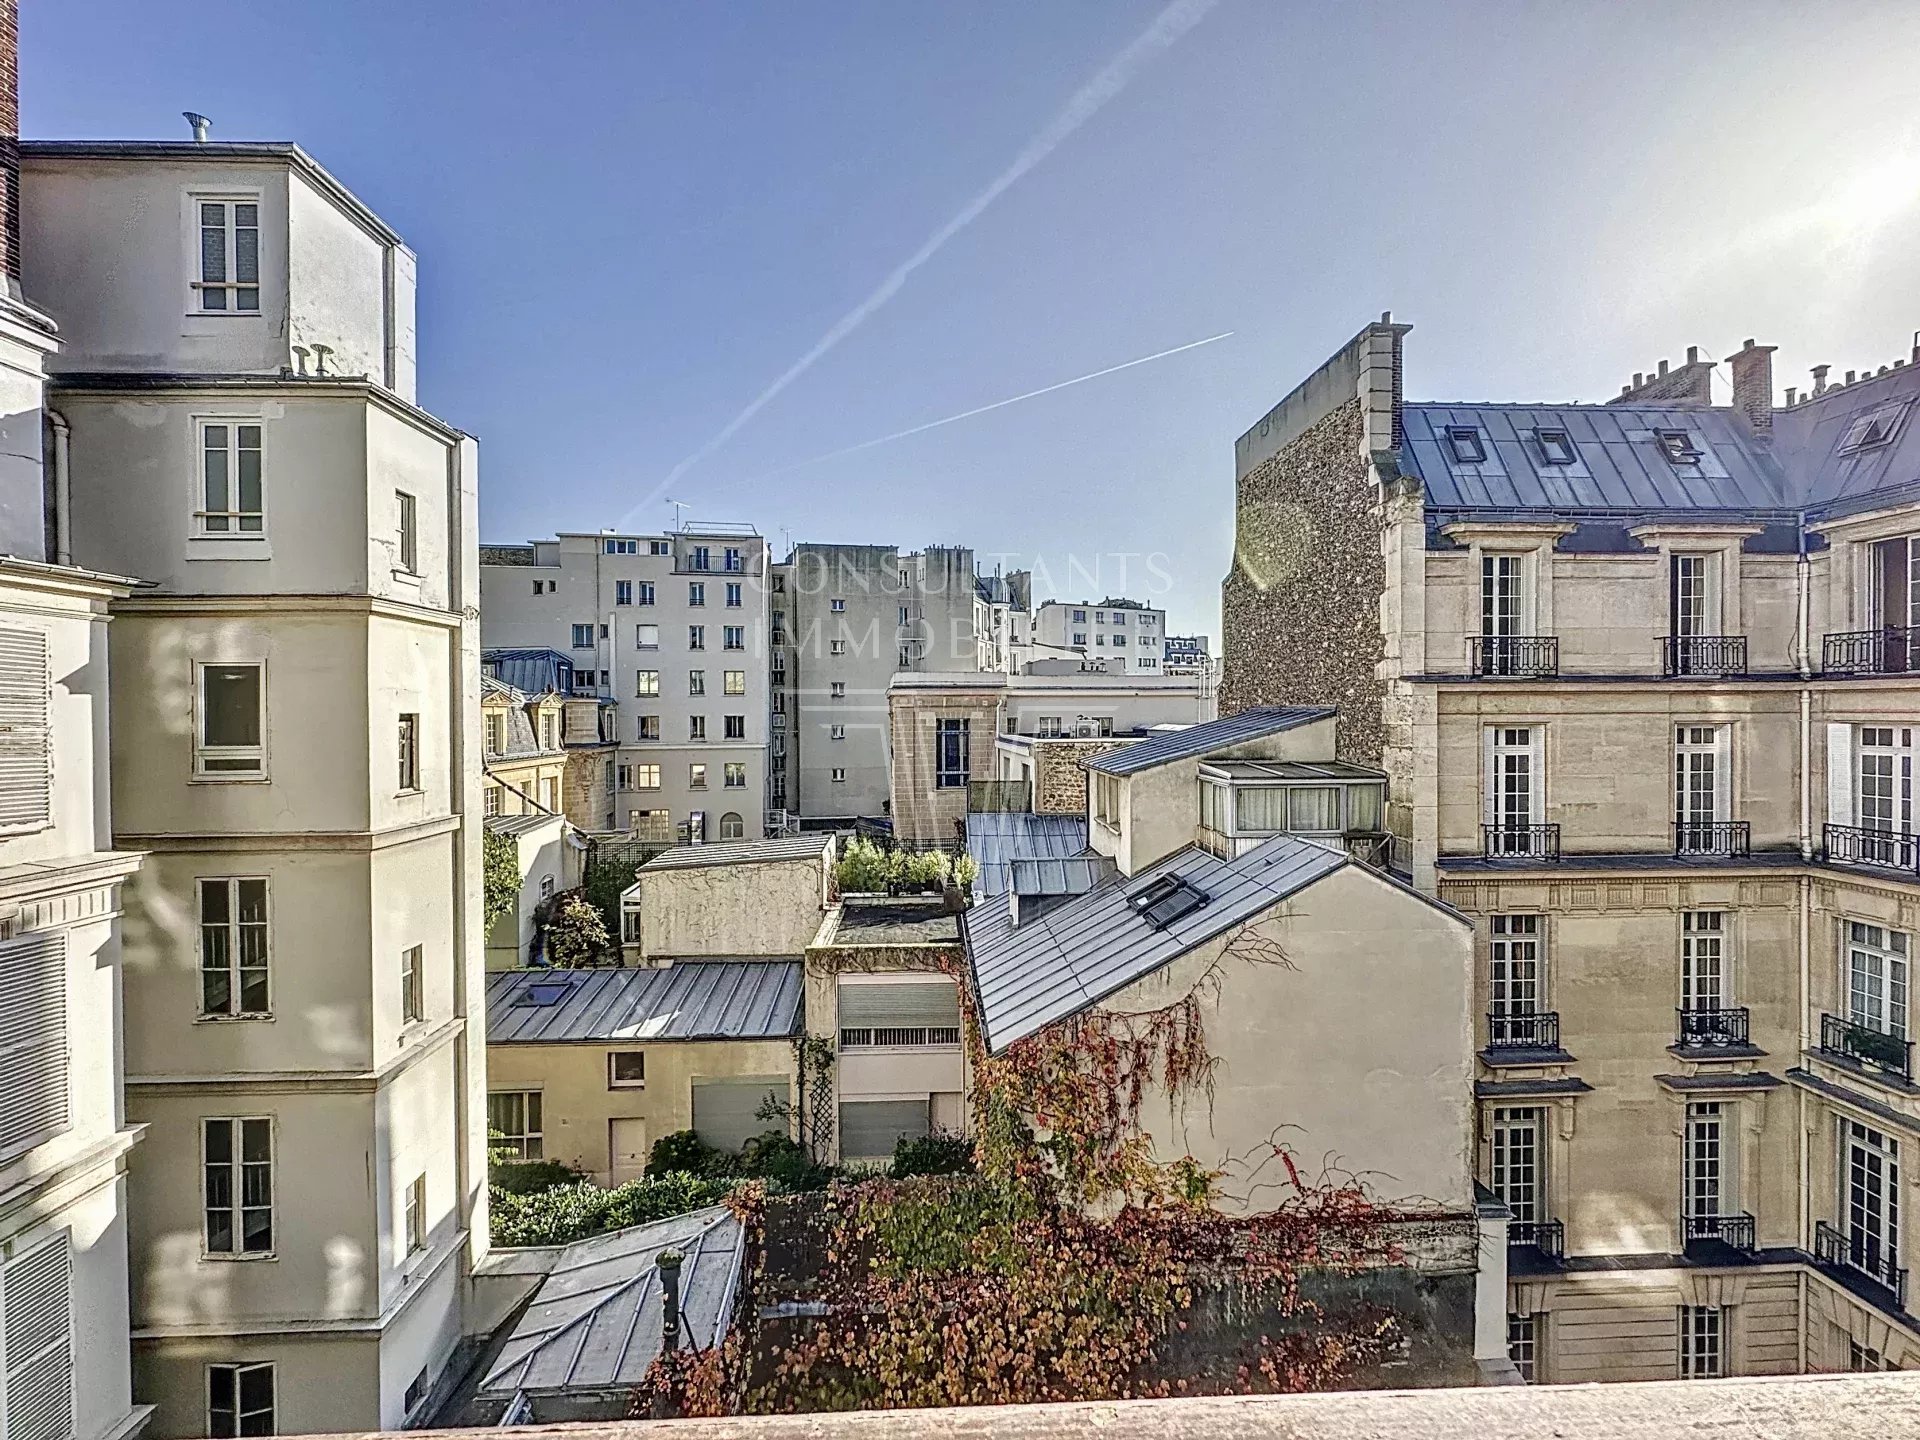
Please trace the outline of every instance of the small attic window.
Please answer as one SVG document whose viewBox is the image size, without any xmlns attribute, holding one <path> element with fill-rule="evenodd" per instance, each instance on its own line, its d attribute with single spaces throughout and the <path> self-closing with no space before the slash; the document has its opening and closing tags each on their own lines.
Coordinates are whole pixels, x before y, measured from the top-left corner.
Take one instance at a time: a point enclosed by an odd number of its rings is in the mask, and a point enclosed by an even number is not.
<svg viewBox="0 0 1920 1440">
<path fill-rule="evenodd" d="M 523 1005 L 543 1008 L 558 1005 L 565 999 L 571 987 L 570 983 L 565 981 L 557 982 L 542 982 L 531 984 L 526 988 L 519 1003 Z"/>
<path fill-rule="evenodd" d="M 1129 903 L 1154 929 L 1164 929 L 1176 921 L 1204 907 L 1210 898 L 1181 876 L 1165 876 L 1129 898 Z"/>
<path fill-rule="evenodd" d="M 1560 429 L 1541 429 L 1536 431 L 1536 438 L 1545 464 L 1559 466 L 1574 465 L 1577 460 L 1577 453 L 1567 431 Z"/>
<path fill-rule="evenodd" d="M 1486 461 L 1486 452 L 1483 439 L 1478 429 L 1471 426 L 1448 426 L 1446 433 L 1453 460 L 1463 464 L 1477 464 Z"/>
<path fill-rule="evenodd" d="M 1889 443 L 1897 431 L 1906 406 L 1904 401 L 1894 404 L 1882 406 L 1856 419 L 1849 428 L 1839 448 L 1842 454 L 1878 447 Z"/>
<path fill-rule="evenodd" d="M 1668 462 L 1678 465 L 1693 464 L 1699 460 L 1702 453 L 1693 441 L 1689 432 L 1685 430 L 1657 430 L 1654 437 Z"/>
</svg>

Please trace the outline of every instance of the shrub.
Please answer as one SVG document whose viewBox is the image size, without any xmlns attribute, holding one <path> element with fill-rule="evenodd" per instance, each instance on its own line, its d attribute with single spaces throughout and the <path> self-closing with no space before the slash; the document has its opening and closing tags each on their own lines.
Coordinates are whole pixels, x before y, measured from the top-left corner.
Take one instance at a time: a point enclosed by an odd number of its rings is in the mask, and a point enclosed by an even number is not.
<svg viewBox="0 0 1920 1440">
<path fill-rule="evenodd" d="M 737 1168 L 736 1158 L 703 1142 L 693 1130 L 689 1129 L 663 1134 L 654 1143 L 649 1152 L 648 1174 L 676 1173 L 707 1177 L 734 1174 Z"/>
<path fill-rule="evenodd" d="M 939 1175 L 972 1173 L 975 1169 L 972 1140 L 941 1130 L 916 1139 L 902 1137 L 896 1142 L 889 1173 L 896 1180 L 918 1175 Z"/>
<path fill-rule="evenodd" d="M 557 968 L 578 968 L 592 965 L 611 948 L 611 940 L 601 912 L 579 888 L 557 894 L 550 901 L 545 922 L 544 954 L 548 964 Z"/>
<path fill-rule="evenodd" d="M 489 1192 L 492 1244 L 503 1247 L 561 1245 L 602 1233 L 667 1218 L 718 1203 L 731 1190 L 733 1181 L 676 1173 L 645 1177 L 608 1191 L 584 1180 L 528 1194 L 518 1194 L 495 1185 Z"/>
<path fill-rule="evenodd" d="M 978 864 L 970 853 L 962 852 L 953 861 L 952 877 L 954 882 L 963 887 L 969 887 L 977 880 L 979 872 Z"/>
<path fill-rule="evenodd" d="M 499 922 L 514 915 L 517 911 L 522 877 L 519 867 L 518 845 L 512 838 L 483 830 L 483 900 L 485 924 L 489 932 Z"/>
<path fill-rule="evenodd" d="M 740 1172 L 743 1176 L 765 1180 L 772 1193 L 790 1193 L 823 1189 L 837 1176 L 834 1168 L 813 1162 L 803 1145 L 776 1130 L 749 1139 L 740 1156 Z"/>
<path fill-rule="evenodd" d="M 951 861 L 944 851 L 930 850 L 911 854 L 905 858 L 901 883 L 905 887 L 937 890 L 944 888 L 950 875 Z"/>
<path fill-rule="evenodd" d="M 885 891 L 890 885 L 892 854 L 863 837 L 854 839 L 847 847 L 836 864 L 834 872 L 835 884 L 842 893 L 865 893 Z"/>
<path fill-rule="evenodd" d="M 495 1159 L 489 1166 L 489 1184 L 512 1195 L 527 1195 L 561 1186 L 575 1184 L 584 1178 L 581 1172 L 561 1162 L 551 1160 L 527 1161 Z"/>
</svg>

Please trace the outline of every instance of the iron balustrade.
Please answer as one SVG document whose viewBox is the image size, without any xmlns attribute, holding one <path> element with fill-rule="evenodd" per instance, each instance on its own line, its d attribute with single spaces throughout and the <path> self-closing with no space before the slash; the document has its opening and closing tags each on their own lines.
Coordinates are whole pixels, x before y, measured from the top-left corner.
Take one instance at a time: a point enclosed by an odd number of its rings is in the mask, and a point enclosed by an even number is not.
<svg viewBox="0 0 1920 1440">
<path fill-rule="evenodd" d="M 1823 641 L 1822 670 L 1825 674 L 1845 675 L 1906 673 L 1920 669 L 1920 627 L 1883 627 L 1877 629 L 1826 634 Z"/>
<path fill-rule="evenodd" d="M 1910 1082 L 1912 1078 L 1912 1041 L 1839 1016 L 1824 1013 L 1821 1018 L 1820 1047 L 1822 1051 L 1854 1061 Z"/>
<path fill-rule="evenodd" d="M 1751 822 L 1742 821 L 1706 822 L 1680 821 L 1672 825 L 1674 853 L 1678 855 L 1696 855 L 1742 857 L 1749 855 L 1751 850 Z"/>
<path fill-rule="evenodd" d="M 1694 676 L 1718 677 L 1743 675 L 1747 672 L 1748 642 L 1745 635 L 1667 636 L 1663 643 L 1663 671 L 1669 677 Z"/>
<path fill-rule="evenodd" d="M 1815 1262 L 1832 1269 L 1855 1272 L 1891 1292 L 1899 1309 L 1906 1306 L 1907 1271 L 1897 1265 L 1897 1252 L 1891 1244 L 1877 1237 L 1859 1234 L 1843 1234 L 1834 1224 L 1817 1220 L 1815 1228 Z"/>
<path fill-rule="evenodd" d="M 1483 825 L 1483 847 L 1486 858 L 1523 857 L 1558 859 L 1560 855 L 1560 826 L 1556 823 L 1535 825 Z"/>
<path fill-rule="evenodd" d="M 1556 1011 L 1539 1011 L 1521 1014 L 1487 1014 L 1488 1049 L 1558 1050 L 1560 1046 L 1560 1018 Z"/>
<path fill-rule="evenodd" d="M 1718 1009 L 1678 1009 L 1678 1045 L 1687 1048 L 1707 1048 L 1748 1045 L 1750 1033 L 1749 1010 L 1745 1007 Z"/>
<path fill-rule="evenodd" d="M 910 1026 L 906 1027 L 843 1027 L 841 1033 L 841 1048 L 951 1046 L 960 1044 L 960 1028 L 952 1026 Z"/>
<path fill-rule="evenodd" d="M 1689 1215 L 1684 1218 L 1684 1239 L 1686 1244 L 1718 1243 L 1740 1251 L 1751 1252 L 1756 1249 L 1756 1222 L 1752 1215 L 1744 1213 L 1737 1214 Z"/>
<path fill-rule="evenodd" d="M 1470 636 L 1472 673 L 1483 676 L 1548 677 L 1557 676 L 1559 671 L 1558 636 Z"/>
<path fill-rule="evenodd" d="M 1564 1256 L 1564 1224 L 1557 1220 L 1509 1222 L 1507 1233 L 1509 1250 L 1531 1250 L 1548 1259 L 1559 1260 Z"/>
<path fill-rule="evenodd" d="M 1855 864 L 1920 873 L 1920 836 L 1907 832 L 1827 823 L 1824 827 L 1824 846 L 1827 859 L 1837 863 Z"/>
</svg>

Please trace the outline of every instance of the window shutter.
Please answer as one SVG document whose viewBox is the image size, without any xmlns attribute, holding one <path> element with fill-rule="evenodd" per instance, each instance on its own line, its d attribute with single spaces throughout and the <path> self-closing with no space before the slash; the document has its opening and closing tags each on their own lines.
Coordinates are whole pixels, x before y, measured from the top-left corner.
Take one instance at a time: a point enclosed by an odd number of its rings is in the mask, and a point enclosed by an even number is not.
<svg viewBox="0 0 1920 1440">
<path fill-rule="evenodd" d="M 842 1161 L 876 1159 L 891 1156 L 899 1138 L 918 1139 L 930 1134 L 930 1101 L 926 1099 L 899 1100 L 847 1101 L 839 1105 L 840 1150 Z"/>
<path fill-rule="evenodd" d="M 1732 752 L 1733 726 L 1724 723 L 1714 730 L 1715 787 L 1714 818 L 1719 821 L 1730 821 L 1738 818 L 1733 811 L 1733 761 Z"/>
<path fill-rule="evenodd" d="M 951 980 L 842 985 L 839 990 L 839 1023 L 842 1028 L 891 1028 L 956 1027 L 960 1024 L 957 989 Z"/>
<path fill-rule="evenodd" d="M 790 1102 L 789 1082 L 783 1077 L 757 1077 L 738 1079 L 696 1081 L 692 1087 L 692 1127 L 703 1143 L 725 1151 L 738 1152 L 748 1139 L 772 1130 L 785 1133 L 786 1125 L 781 1118 L 759 1119 L 758 1110 L 769 1097 L 784 1103 Z"/>
<path fill-rule="evenodd" d="M 64 934 L 34 933 L 0 945 L 0 994 L 7 998 L 0 1006 L 0 1160 L 8 1159 L 66 1127 L 69 1117 L 67 1062 L 66 945 Z"/>
<path fill-rule="evenodd" d="M 38 631 L 0 629 L 0 829 L 40 827 L 51 824 L 50 678 L 47 637 Z"/>
<path fill-rule="evenodd" d="M 1529 824 L 1540 825 L 1546 823 L 1546 795 L 1547 779 L 1545 745 L 1547 731 L 1545 726 L 1536 724 L 1529 728 L 1529 748 L 1531 772 L 1529 793 L 1530 803 Z"/>
<path fill-rule="evenodd" d="M 0 1269 L 0 1434 L 11 1440 L 71 1440 L 75 1425 L 70 1237 L 66 1232 Z"/>
<path fill-rule="evenodd" d="M 1494 727 L 1484 726 L 1482 733 L 1482 824 L 1489 826 L 1497 824 L 1496 798 L 1495 741 L 1496 731 Z"/>
<path fill-rule="evenodd" d="M 1827 735 L 1828 823 L 1849 827 L 1855 823 L 1854 804 L 1854 787 L 1853 728 L 1850 724 L 1828 723 Z"/>
</svg>

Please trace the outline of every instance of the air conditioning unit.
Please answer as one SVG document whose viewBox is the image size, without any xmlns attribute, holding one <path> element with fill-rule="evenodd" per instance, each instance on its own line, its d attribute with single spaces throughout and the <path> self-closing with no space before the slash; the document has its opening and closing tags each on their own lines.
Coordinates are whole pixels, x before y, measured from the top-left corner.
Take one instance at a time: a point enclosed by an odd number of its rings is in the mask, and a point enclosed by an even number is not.
<svg viewBox="0 0 1920 1440">
<path fill-rule="evenodd" d="M 1072 729 L 1072 738 L 1097 738 L 1100 732 L 1098 722 L 1084 717 L 1075 719 Z"/>
</svg>

